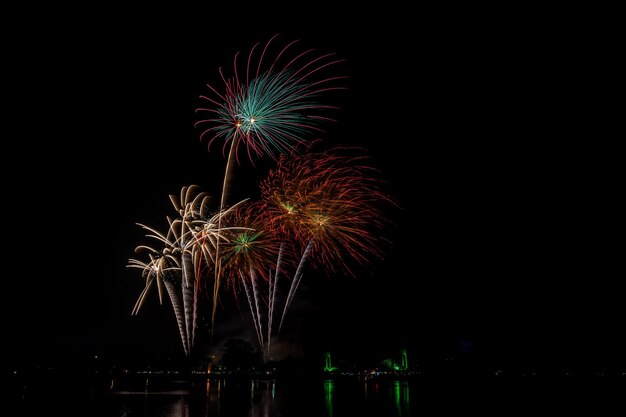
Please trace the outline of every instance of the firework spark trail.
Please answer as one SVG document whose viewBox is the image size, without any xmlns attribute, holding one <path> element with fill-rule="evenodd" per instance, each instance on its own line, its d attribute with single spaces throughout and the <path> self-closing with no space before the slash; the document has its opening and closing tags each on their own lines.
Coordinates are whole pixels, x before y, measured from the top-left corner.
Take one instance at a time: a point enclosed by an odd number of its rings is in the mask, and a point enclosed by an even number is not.
<svg viewBox="0 0 626 417">
<path fill-rule="evenodd" d="M 261 331 L 259 327 L 259 323 L 256 316 L 255 310 L 253 306 L 252 297 L 248 288 L 246 282 L 245 278 L 240 270 L 239 272 L 241 281 L 243 285 L 251 312 L 254 325 L 258 340 L 262 347 L 261 340 Z"/>
<path fill-rule="evenodd" d="M 200 289 L 201 279 L 196 279 L 194 291 L 193 316 L 192 331 L 191 342 L 191 346 L 195 346 L 196 334 L 196 330 L 198 327 L 197 320 L 198 322 L 198 304 Z M 201 276 L 200 268 L 201 262 L 202 251 L 196 250 L 196 255 L 194 260 L 194 264 L 197 265 L 195 273 L 196 278 Z"/>
<path fill-rule="evenodd" d="M 292 301 L 299 282 L 303 273 L 302 268 L 303 268 L 311 250 L 313 242 L 309 241 L 303 254 L 298 265 L 296 272 L 292 281 L 288 295 L 285 303 L 278 330 L 277 334 L 279 334 L 282 328 L 283 324 L 287 311 L 290 306 Z"/>
<path fill-rule="evenodd" d="M 148 292 L 152 285 L 153 281 L 149 280 L 150 281 L 147 281 L 146 285 L 140 294 L 132 310 L 131 315 L 137 315 L 142 306 Z"/>
<path fill-rule="evenodd" d="M 254 269 L 250 268 L 250 274 L 253 291 L 254 298 L 257 314 L 257 319 L 259 328 L 260 340 L 260 347 L 264 346 L 263 330 L 261 322 L 261 318 L 260 305 L 259 301 L 260 299 L 258 284 L 258 279 Z"/>
<path fill-rule="evenodd" d="M 142 268 L 142 276 L 146 277 L 146 282 L 144 288 L 141 292 L 131 311 L 131 315 L 136 315 L 139 311 L 142 306 L 147 294 L 153 283 L 153 278 L 152 273 L 153 263 L 151 262 L 148 264 L 134 259 L 130 259 L 128 267 Z"/>
<path fill-rule="evenodd" d="M 272 279 L 272 268 L 268 272 L 268 290 L 267 313 L 267 344 L 265 353 L 266 357 L 270 357 L 271 341 L 272 320 L 273 310 L 273 297 L 275 288 L 274 283 L 275 279 Z"/>
<path fill-rule="evenodd" d="M 184 309 L 182 304 L 181 299 L 180 287 L 175 285 L 175 283 L 167 279 L 164 281 L 165 287 L 169 295 L 174 311 L 178 326 L 182 344 L 184 349 L 185 355 L 189 355 L 189 347 L 187 343 L 187 337 L 185 320 L 184 313 Z"/>
<path fill-rule="evenodd" d="M 269 279 L 269 300 L 268 311 L 267 348 L 267 355 L 269 356 L 271 352 L 271 336 L 273 324 L 273 319 L 278 279 L 279 273 L 282 267 L 282 260 L 284 245 L 284 241 L 280 245 L 278 255 L 275 274 L 272 282 L 271 275 L 271 269 L 268 275 Z"/>
<path fill-rule="evenodd" d="M 220 240 L 218 239 L 216 243 L 215 250 L 214 286 L 213 287 L 213 302 L 211 320 L 211 340 L 213 338 L 217 308 L 219 294 L 219 290 L 221 287 L 221 275 Z M 231 142 L 225 170 L 224 180 L 222 189 L 219 213 L 220 213 L 218 221 L 218 230 L 221 230 L 221 226 L 225 204 L 227 196 L 228 185 L 232 174 L 232 163 L 234 144 L 234 138 Z"/>
<path fill-rule="evenodd" d="M 187 343 L 190 348 L 191 346 L 192 325 L 193 319 L 193 307 L 195 295 L 194 292 L 194 282 L 195 280 L 193 262 L 191 252 L 185 251 L 182 256 L 182 264 L 183 278 L 181 283 L 183 299 L 183 304 L 185 315 Z"/>
</svg>

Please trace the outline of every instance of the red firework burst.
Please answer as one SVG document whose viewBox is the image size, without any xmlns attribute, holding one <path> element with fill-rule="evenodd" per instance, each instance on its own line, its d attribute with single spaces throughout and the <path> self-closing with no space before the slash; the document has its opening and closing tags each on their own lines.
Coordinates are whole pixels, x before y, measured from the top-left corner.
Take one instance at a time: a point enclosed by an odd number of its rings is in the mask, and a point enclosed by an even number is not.
<svg viewBox="0 0 626 417">
<path fill-rule="evenodd" d="M 381 211 L 382 203 L 392 201 L 381 189 L 380 181 L 376 179 L 377 171 L 369 165 L 366 157 L 358 155 L 356 149 L 336 148 L 329 151 L 280 158 L 276 169 L 272 171 L 261 185 L 262 199 L 262 211 L 272 231 L 286 240 L 295 240 L 303 247 L 311 245 L 311 256 L 315 263 L 331 271 L 342 270 L 351 274 L 349 264 L 353 261 L 365 265 L 371 262 L 373 258 L 381 256 L 380 244 L 382 239 L 380 230 L 387 222 Z"/>
</svg>

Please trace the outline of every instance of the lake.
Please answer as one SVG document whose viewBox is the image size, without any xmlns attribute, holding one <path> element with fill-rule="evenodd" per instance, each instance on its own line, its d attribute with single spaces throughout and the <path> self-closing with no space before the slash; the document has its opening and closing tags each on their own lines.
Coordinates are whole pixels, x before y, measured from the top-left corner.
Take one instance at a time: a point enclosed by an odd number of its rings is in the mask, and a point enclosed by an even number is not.
<svg viewBox="0 0 626 417">
<path fill-rule="evenodd" d="M 590 406 L 595 415 L 601 415 L 603 406 L 612 413 L 618 410 L 608 402 L 623 396 L 614 397 L 615 384 L 596 381 L 592 384 L 580 381 L 515 381 L 497 380 L 484 381 L 462 380 L 393 380 L 365 381 L 350 378 L 338 379 L 299 378 L 289 379 L 212 379 L 192 381 L 172 378 L 137 377 L 122 380 L 106 379 L 91 382 L 65 378 L 40 378 L 26 382 L 13 380 L 10 389 L 5 389 L 3 415 L 29 416 L 65 416 L 74 415 L 100 417 L 371 417 L 409 417 L 425 415 L 474 412 L 505 415 L 522 411 L 532 414 L 574 412 Z M 622 411 L 624 402 L 614 402 Z"/>
</svg>

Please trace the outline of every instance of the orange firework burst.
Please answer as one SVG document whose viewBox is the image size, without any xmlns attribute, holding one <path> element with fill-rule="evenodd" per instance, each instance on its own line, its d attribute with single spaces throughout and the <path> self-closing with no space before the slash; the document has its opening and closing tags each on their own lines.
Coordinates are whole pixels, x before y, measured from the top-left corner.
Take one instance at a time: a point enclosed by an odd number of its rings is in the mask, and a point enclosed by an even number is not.
<svg viewBox="0 0 626 417">
<path fill-rule="evenodd" d="M 272 230 L 285 238 L 299 242 L 302 247 L 311 245 L 311 256 L 317 264 L 331 271 L 342 270 L 351 274 L 350 261 L 355 261 L 360 264 L 369 264 L 373 257 L 380 257 L 381 228 L 387 223 L 381 211 L 382 204 L 392 200 L 380 190 L 380 181 L 376 179 L 376 170 L 367 164 L 367 158 L 357 154 L 357 149 L 335 148 L 329 151 L 280 158 L 276 169 L 271 172 L 261 186 L 263 211 Z"/>
</svg>

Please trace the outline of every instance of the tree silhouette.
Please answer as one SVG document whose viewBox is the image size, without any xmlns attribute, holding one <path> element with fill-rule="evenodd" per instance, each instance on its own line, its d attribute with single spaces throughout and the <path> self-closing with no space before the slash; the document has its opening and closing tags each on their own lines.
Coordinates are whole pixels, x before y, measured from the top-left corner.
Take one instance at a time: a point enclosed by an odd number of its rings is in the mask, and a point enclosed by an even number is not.
<svg viewBox="0 0 626 417">
<path fill-rule="evenodd" d="M 220 363 L 223 367 L 231 370 L 242 371 L 250 370 L 253 368 L 261 366 L 263 362 L 262 353 L 259 349 L 255 351 L 252 345 L 246 341 L 241 339 L 229 339 L 224 345 L 222 357 Z"/>
</svg>

